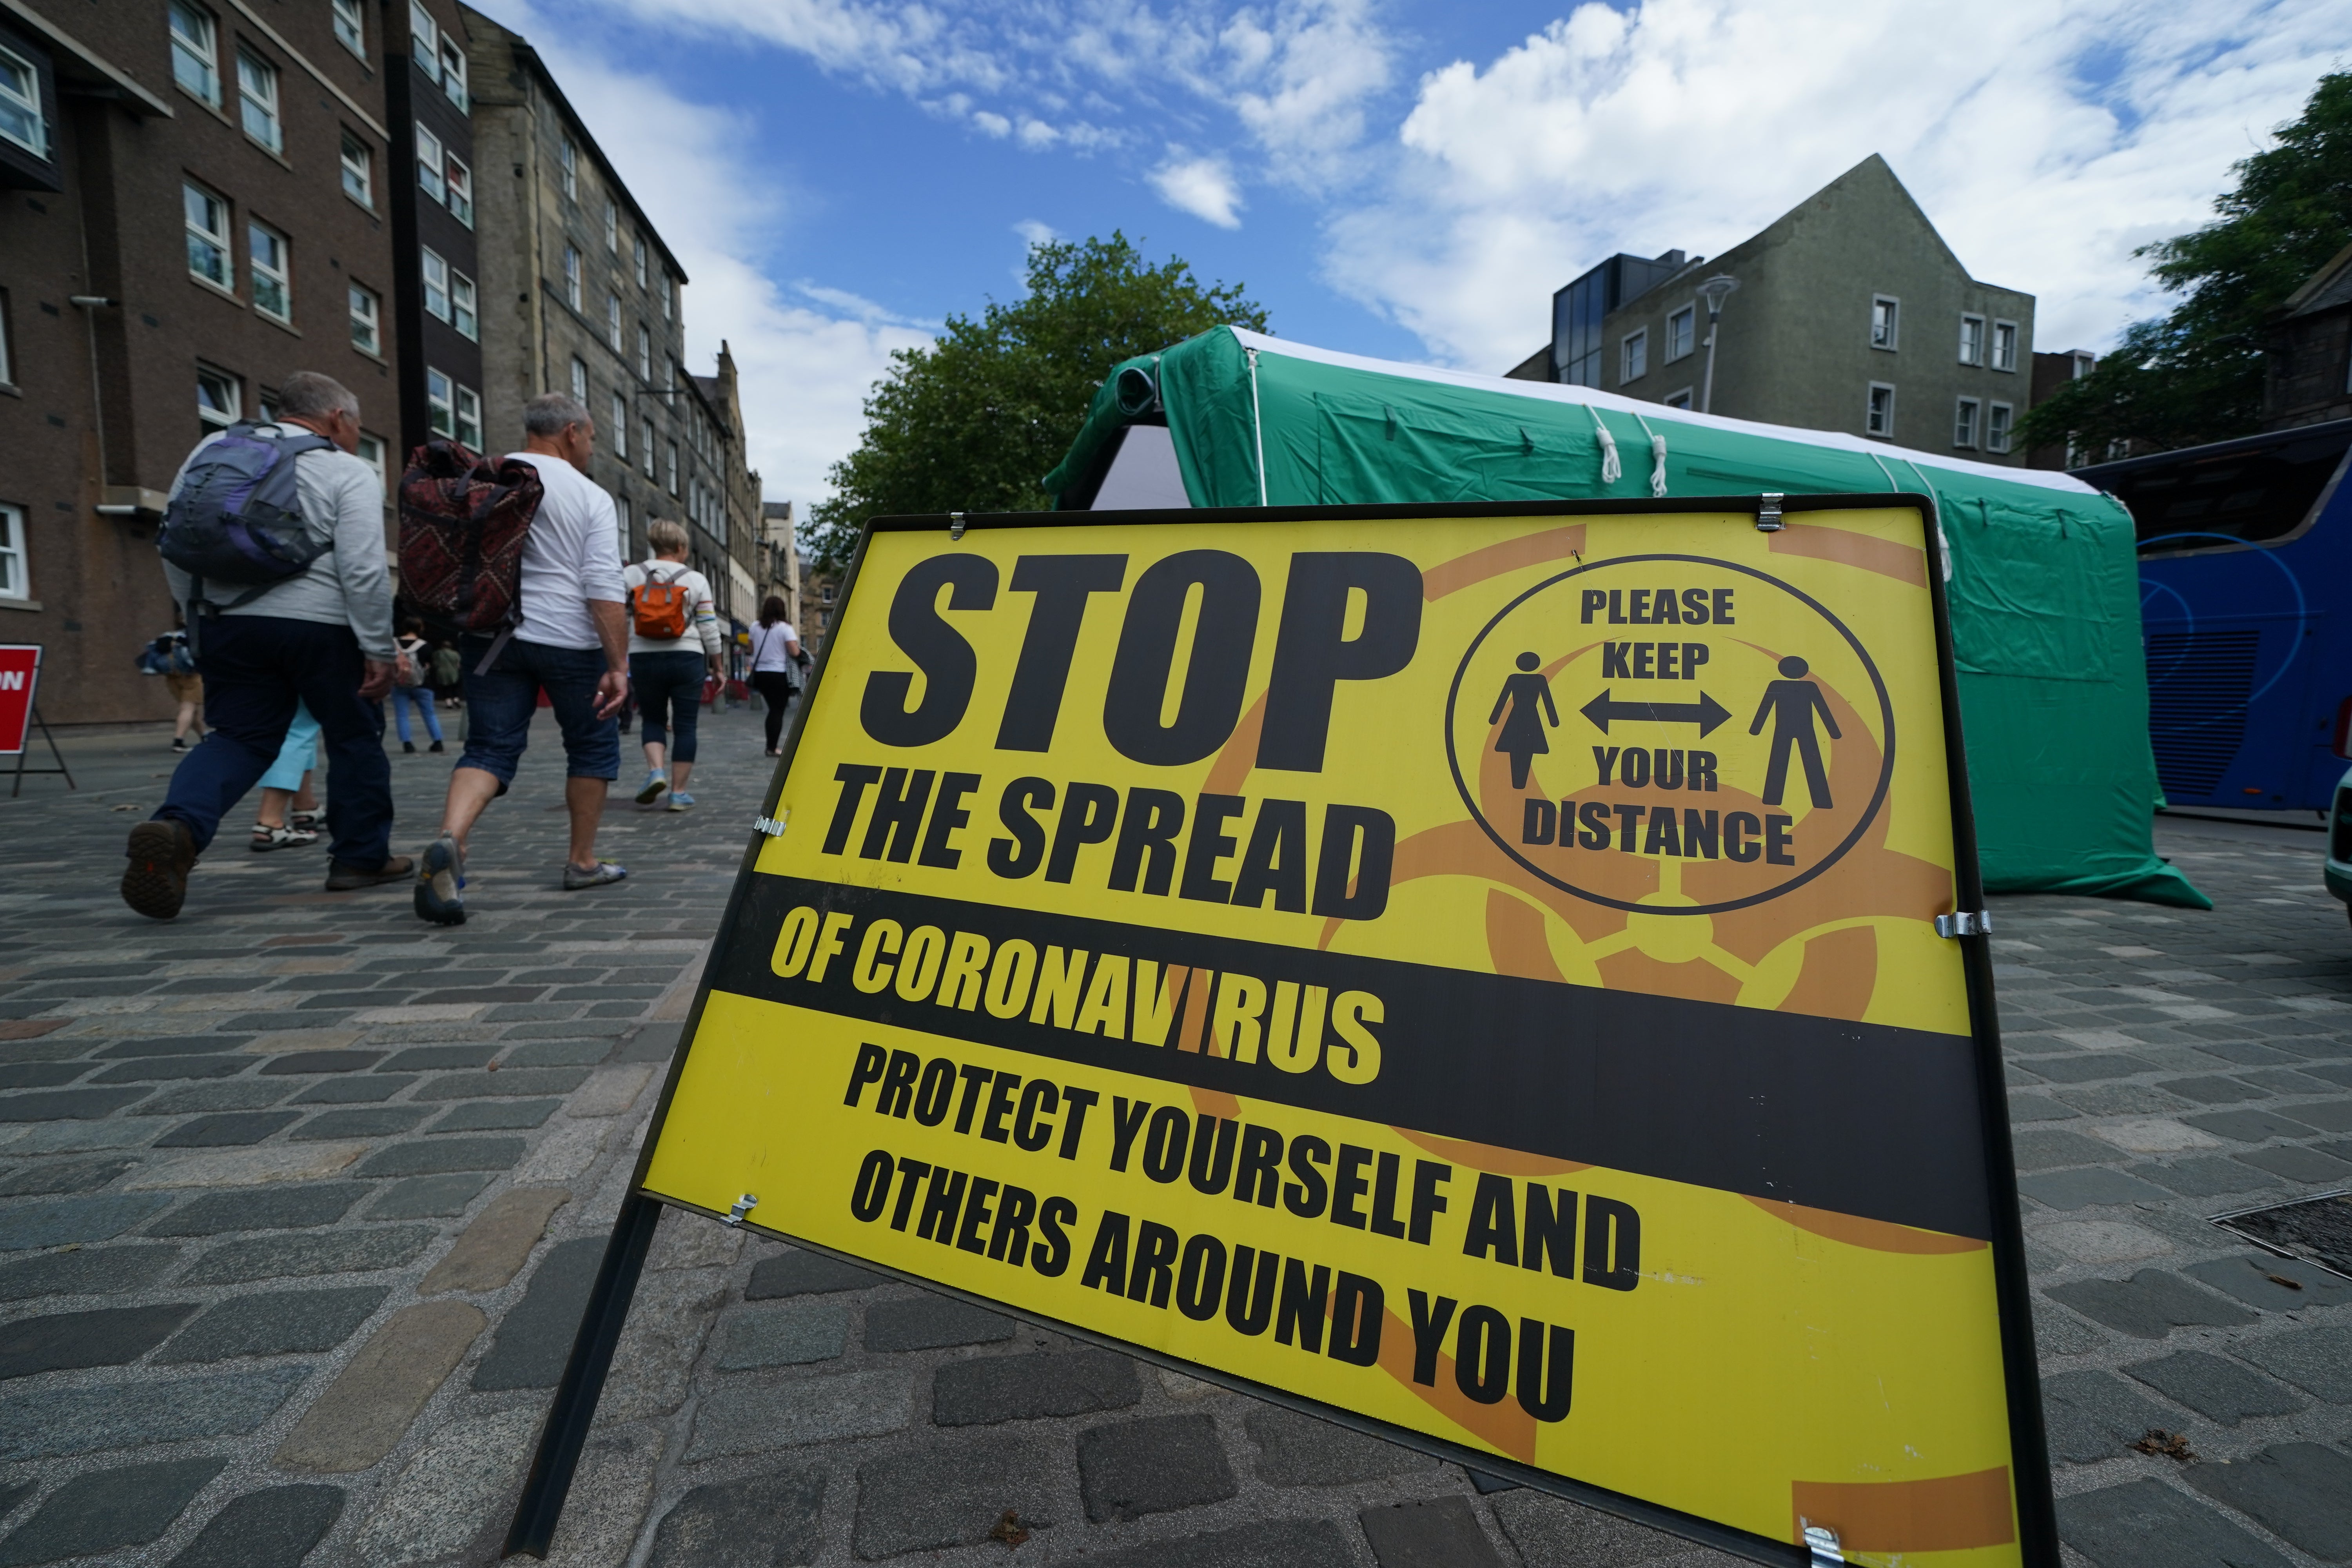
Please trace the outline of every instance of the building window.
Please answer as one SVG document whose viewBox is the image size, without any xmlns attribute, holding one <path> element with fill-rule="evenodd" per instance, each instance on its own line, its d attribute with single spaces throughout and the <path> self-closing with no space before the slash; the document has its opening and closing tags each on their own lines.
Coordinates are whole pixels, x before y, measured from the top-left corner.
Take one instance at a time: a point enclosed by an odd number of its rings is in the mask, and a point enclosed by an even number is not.
<svg viewBox="0 0 2352 1568">
<path fill-rule="evenodd" d="M 431 14 L 418 0 L 410 0 L 412 54 L 416 65 L 430 80 L 438 81 L 438 26 Z"/>
<path fill-rule="evenodd" d="M 1647 367 L 1647 341 L 1645 329 L 1627 335 L 1621 342 L 1621 383 L 1629 383 L 1645 374 Z"/>
<path fill-rule="evenodd" d="M 226 290 L 234 290 L 230 255 L 229 209 L 226 202 L 193 184 L 184 184 L 184 203 L 190 275 Z"/>
<path fill-rule="evenodd" d="M 45 161 L 49 157 L 47 129 L 40 100 L 38 73 L 33 63 L 5 48 L 0 48 L 0 135 Z"/>
<path fill-rule="evenodd" d="M 1978 428 L 1980 406 L 1979 399 L 1963 397 L 1957 400 L 1953 442 L 1957 447 L 1974 447 L 1978 443 Z"/>
<path fill-rule="evenodd" d="M 257 222 L 248 224 L 248 268 L 251 279 L 251 299 L 257 312 L 290 325 L 290 250 L 285 237 Z"/>
<path fill-rule="evenodd" d="M 674 280 L 666 273 L 661 279 L 660 289 L 663 317 L 666 322 L 673 319 L 674 308 Z"/>
<path fill-rule="evenodd" d="M 415 127 L 416 160 L 419 184 L 425 194 L 437 203 L 446 202 L 445 150 L 439 139 L 419 122 Z"/>
<path fill-rule="evenodd" d="M 626 405 L 625 397 L 619 391 L 614 391 L 611 400 L 611 427 L 614 457 L 625 468 L 628 460 L 628 436 L 626 428 Z"/>
<path fill-rule="evenodd" d="M 1668 316 L 1665 327 L 1665 362 L 1672 363 L 1688 356 L 1693 351 L 1695 330 L 1695 307 L 1686 307 Z"/>
<path fill-rule="evenodd" d="M 446 158 L 446 205 L 452 216 L 467 227 L 473 227 L 474 211 L 471 197 L 470 170 L 453 153 Z"/>
<path fill-rule="evenodd" d="M 1980 316 L 1965 314 L 1961 317 L 1958 359 L 1959 363 L 1966 365 L 1979 365 L 1983 363 L 1985 343 L 1985 319 Z"/>
<path fill-rule="evenodd" d="M 197 373 L 197 409 L 200 424 L 205 432 L 225 428 L 237 422 L 241 416 L 241 395 L 237 379 L 225 373 L 199 365 Z"/>
<path fill-rule="evenodd" d="M 575 356 L 571 360 L 571 391 L 572 398 L 585 406 L 588 398 L 589 387 L 588 367 L 582 358 Z"/>
<path fill-rule="evenodd" d="M 363 61 L 366 58 L 363 10 L 361 0 L 332 0 L 331 9 L 334 37 L 348 49 Z"/>
<path fill-rule="evenodd" d="M 563 287 L 566 302 L 576 311 L 582 307 L 582 258 L 576 247 L 567 243 L 562 256 Z"/>
<path fill-rule="evenodd" d="M 385 443 L 382 437 L 362 432 L 359 437 L 356 455 L 371 468 L 376 477 L 380 494 L 388 494 Z"/>
<path fill-rule="evenodd" d="M 278 111 L 278 73 L 276 67 L 241 47 L 237 58 L 241 123 L 246 134 L 274 153 L 282 150 L 282 134 Z"/>
<path fill-rule="evenodd" d="M 673 497 L 679 495 L 679 449 L 676 441 L 667 444 L 667 489 Z"/>
<path fill-rule="evenodd" d="M 637 376 L 642 384 L 651 385 L 651 334 L 649 327 L 641 322 L 638 327 L 637 341 Z"/>
<path fill-rule="evenodd" d="M 216 68 L 215 26 L 211 14 L 184 0 L 173 0 L 170 15 L 173 80 L 179 87 L 205 103 L 217 108 L 221 101 L 220 83 Z"/>
<path fill-rule="evenodd" d="M 1870 343 L 1874 349 L 1894 352 L 1898 348 L 1899 301 L 1894 298 L 1881 295 L 1874 297 L 1871 311 Z"/>
<path fill-rule="evenodd" d="M 1986 420 L 1985 447 L 1990 452 L 2005 455 L 2011 448 L 2011 435 L 2013 419 L 2012 405 L 1996 402 L 1990 405 Z"/>
<path fill-rule="evenodd" d="M 0 599 L 26 600 L 30 598 L 26 513 L 21 507 L 0 503 Z"/>
<path fill-rule="evenodd" d="M 16 382 L 13 366 L 14 355 L 8 290 L 0 288 L 0 385 L 13 386 Z"/>
<path fill-rule="evenodd" d="M 635 281 L 641 290 L 647 287 L 648 268 L 648 246 L 641 230 L 635 236 L 634 257 Z"/>
<path fill-rule="evenodd" d="M 1895 387 L 1885 384 L 1872 383 L 1868 388 L 1865 420 L 1865 435 L 1891 438 L 1894 426 Z"/>
<path fill-rule="evenodd" d="M 478 392 L 460 385 L 456 388 L 455 402 L 456 439 L 463 446 L 478 452 L 482 447 L 482 436 L 480 401 Z"/>
<path fill-rule="evenodd" d="M 429 248 L 422 250 L 422 275 L 425 307 L 429 314 L 446 322 L 451 320 L 451 306 L 448 267 L 446 259 Z"/>
<path fill-rule="evenodd" d="M 621 301 L 616 294 L 608 294 L 607 310 L 607 338 L 610 346 L 616 354 L 622 353 L 624 342 Z"/>
<path fill-rule="evenodd" d="M 1663 401 L 1664 406 L 1687 411 L 1692 407 L 1694 399 L 1693 389 L 1686 387 L 1667 395 Z"/>
<path fill-rule="evenodd" d="M 460 114 L 469 111 L 469 101 L 466 57 L 455 39 L 445 37 L 440 42 L 441 86 Z"/>
<path fill-rule="evenodd" d="M 2097 355 L 2077 350 L 2072 354 L 2069 379 L 2080 379 L 2092 374 L 2096 368 Z"/>
<path fill-rule="evenodd" d="M 1990 369 L 2002 372 L 2015 372 L 2018 365 L 2018 326 L 2014 322 L 1996 321 L 1993 324 Z"/>
<path fill-rule="evenodd" d="M 341 163 L 342 189 L 354 200 L 373 210 L 373 186 L 372 153 L 367 144 L 346 129 L 341 137 Z"/>
<path fill-rule="evenodd" d="M 615 203 L 608 198 L 604 205 L 604 238 L 608 252 L 617 257 L 619 253 L 619 231 L 617 207 Z"/>
<path fill-rule="evenodd" d="M 479 331 L 477 301 L 477 289 L 474 281 L 453 268 L 450 274 L 450 294 L 452 309 L 452 323 L 457 331 L 470 341 L 478 341 Z"/>
<path fill-rule="evenodd" d="M 430 429 L 442 437 L 454 438 L 455 424 L 455 384 L 446 374 L 428 367 L 426 377 Z"/>
<path fill-rule="evenodd" d="M 559 153 L 560 174 L 562 194 L 567 199 L 577 200 L 577 152 L 574 144 L 567 135 L 561 142 Z"/>
<path fill-rule="evenodd" d="M 640 451 L 644 474 L 650 480 L 656 479 L 656 439 L 655 424 L 651 417 L 643 417 L 640 422 Z"/>
<path fill-rule="evenodd" d="M 351 339 L 354 348 L 370 355 L 381 355 L 380 321 L 381 315 L 380 300 L 374 292 L 353 283 L 348 289 Z"/>
</svg>

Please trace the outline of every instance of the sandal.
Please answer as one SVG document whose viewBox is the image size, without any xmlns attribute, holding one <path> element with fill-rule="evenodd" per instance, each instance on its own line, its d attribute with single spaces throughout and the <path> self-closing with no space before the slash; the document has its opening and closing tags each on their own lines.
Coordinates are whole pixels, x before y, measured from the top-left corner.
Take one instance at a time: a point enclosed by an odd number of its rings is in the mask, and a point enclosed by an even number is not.
<svg viewBox="0 0 2352 1568">
<path fill-rule="evenodd" d="M 288 826 L 273 826 L 257 822 L 253 826 L 248 847 L 255 852 L 265 852 L 281 848 L 308 847 L 316 843 L 318 837 L 316 832 Z"/>
<path fill-rule="evenodd" d="M 314 837 L 321 825 L 323 814 L 321 809 L 296 809 L 289 814 L 289 825 L 297 832 L 311 834 Z"/>
</svg>

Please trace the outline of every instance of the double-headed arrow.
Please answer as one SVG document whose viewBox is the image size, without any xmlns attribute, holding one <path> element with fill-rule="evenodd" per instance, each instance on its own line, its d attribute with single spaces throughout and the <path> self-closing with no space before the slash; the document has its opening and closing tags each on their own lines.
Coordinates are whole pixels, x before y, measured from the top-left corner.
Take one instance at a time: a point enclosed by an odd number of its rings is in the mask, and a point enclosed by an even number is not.
<svg viewBox="0 0 2352 1568">
<path fill-rule="evenodd" d="M 1732 714 L 1703 691 L 1695 704 L 1613 700 L 1606 688 L 1580 711 L 1606 735 L 1611 721 L 1649 720 L 1663 722 L 1691 722 L 1698 725 L 1700 738 L 1704 738 Z"/>
</svg>

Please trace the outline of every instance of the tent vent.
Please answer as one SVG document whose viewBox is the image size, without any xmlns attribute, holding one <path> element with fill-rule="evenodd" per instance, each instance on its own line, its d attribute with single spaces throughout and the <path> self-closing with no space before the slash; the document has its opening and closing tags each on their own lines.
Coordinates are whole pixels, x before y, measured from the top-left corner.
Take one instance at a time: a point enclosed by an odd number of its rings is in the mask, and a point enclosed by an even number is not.
<svg viewBox="0 0 2352 1568">
<path fill-rule="evenodd" d="M 2168 795 L 2199 796 L 2212 794 L 2237 756 L 2244 736 L 2247 707 L 2257 663 L 2259 631 L 2206 629 L 2149 632 L 2146 638 L 2151 741 L 2160 783 Z"/>
</svg>

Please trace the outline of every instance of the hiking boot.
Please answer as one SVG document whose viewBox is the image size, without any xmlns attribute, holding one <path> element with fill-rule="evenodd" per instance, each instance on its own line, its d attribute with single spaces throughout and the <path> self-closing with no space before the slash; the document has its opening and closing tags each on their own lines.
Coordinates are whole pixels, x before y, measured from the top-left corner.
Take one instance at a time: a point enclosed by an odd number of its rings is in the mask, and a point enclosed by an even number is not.
<svg viewBox="0 0 2352 1568">
<path fill-rule="evenodd" d="M 379 867 L 365 868 L 332 860 L 324 888 L 330 891 L 357 890 L 408 879 L 415 868 L 415 863 L 410 857 L 389 857 Z"/>
<path fill-rule="evenodd" d="M 567 862 L 564 869 L 562 884 L 564 890 L 578 890 L 614 883 L 625 879 L 629 873 L 619 864 L 599 861 L 593 869 L 583 869 Z"/>
<path fill-rule="evenodd" d="M 137 825 L 130 834 L 126 850 L 129 862 L 121 883 L 121 895 L 131 909 L 152 919 L 167 920 L 176 917 L 184 901 L 188 875 L 197 858 L 197 850 L 187 826 L 174 820 L 153 820 Z"/>
<path fill-rule="evenodd" d="M 445 834 L 426 847 L 419 858 L 414 907 L 418 917 L 431 923 L 451 926 L 464 923 L 467 917 L 463 900 L 462 858 L 453 836 Z"/>
<path fill-rule="evenodd" d="M 640 805 L 650 805 L 668 786 L 667 774 L 657 771 L 651 773 L 644 786 L 636 793 L 635 799 Z"/>
</svg>

